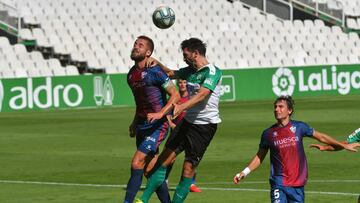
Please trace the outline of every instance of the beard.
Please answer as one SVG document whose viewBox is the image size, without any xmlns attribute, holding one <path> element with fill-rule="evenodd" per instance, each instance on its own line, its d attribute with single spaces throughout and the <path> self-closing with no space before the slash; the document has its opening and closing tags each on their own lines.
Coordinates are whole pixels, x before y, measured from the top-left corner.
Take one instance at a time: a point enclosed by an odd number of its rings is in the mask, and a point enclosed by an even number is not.
<svg viewBox="0 0 360 203">
<path fill-rule="evenodd" d="M 145 54 L 142 54 L 133 50 L 131 53 L 131 54 L 130 58 L 134 61 L 143 61 L 141 60 L 145 59 Z"/>
</svg>

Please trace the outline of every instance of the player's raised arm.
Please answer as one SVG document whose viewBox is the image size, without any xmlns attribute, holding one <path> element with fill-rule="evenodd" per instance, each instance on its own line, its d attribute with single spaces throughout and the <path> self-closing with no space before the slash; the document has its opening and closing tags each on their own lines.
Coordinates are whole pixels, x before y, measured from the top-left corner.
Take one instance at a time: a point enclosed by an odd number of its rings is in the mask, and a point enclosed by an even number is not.
<svg viewBox="0 0 360 203">
<path fill-rule="evenodd" d="M 256 170 L 259 167 L 266 156 L 268 151 L 268 149 L 260 148 L 257 153 L 253 158 L 245 169 L 239 173 L 238 173 L 234 176 L 233 181 L 236 185 L 237 184 L 243 179 L 252 171 Z"/>
<path fill-rule="evenodd" d="M 349 145 L 338 141 L 328 135 L 325 134 L 314 130 L 313 137 L 315 139 L 325 144 L 330 145 L 336 150 L 336 149 L 340 150 L 341 149 L 345 149 L 349 151 L 355 152 L 357 151 L 355 146 Z"/>
<path fill-rule="evenodd" d="M 169 98 L 166 104 L 160 111 L 155 113 L 151 113 L 147 114 L 147 118 L 149 122 L 153 122 L 153 121 L 161 119 L 163 117 L 173 108 L 173 104 L 177 103 L 179 101 L 180 97 L 180 96 L 174 84 L 170 80 L 165 88 L 166 91 L 169 96 Z"/>
<path fill-rule="evenodd" d="M 181 104 L 174 104 L 174 113 L 173 117 L 175 118 L 179 115 L 184 111 L 188 109 L 189 109 L 202 101 L 210 94 L 211 94 L 211 90 L 207 89 L 208 88 L 201 87 L 198 92 L 197 94 L 192 97 L 187 101 Z"/>
</svg>

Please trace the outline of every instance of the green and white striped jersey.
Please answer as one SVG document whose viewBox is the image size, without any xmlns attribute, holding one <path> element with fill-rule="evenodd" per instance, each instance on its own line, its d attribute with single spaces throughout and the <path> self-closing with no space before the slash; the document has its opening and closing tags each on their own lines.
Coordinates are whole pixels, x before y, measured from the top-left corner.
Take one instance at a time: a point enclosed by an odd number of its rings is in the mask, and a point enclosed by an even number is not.
<svg viewBox="0 0 360 203">
<path fill-rule="evenodd" d="M 353 143 L 360 142 L 360 128 L 359 128 L 355 130 L 352 134 L 348 136 L 347 141 L 349 143 Z"/>
<path fill-rule="evenodd" d="M 220 123 L 221 121 L 219 114 L 219 107 L 221 79 L 222 73 L 220 69 L 212 64 L 209 64 L 199 69 L 196 69 L 192 67 L 188 67 L 182 68 L 174 73 L 181 79 L 187 80 L 187 89 L 191 98 L 192 96 L 196 95 L 201 86 L 210 90 L 211 90 L 211 94 L 201 102 L 189 109 L 187 111 L 185 118 L 189 123 L 199 124 Z"/>
</svg>

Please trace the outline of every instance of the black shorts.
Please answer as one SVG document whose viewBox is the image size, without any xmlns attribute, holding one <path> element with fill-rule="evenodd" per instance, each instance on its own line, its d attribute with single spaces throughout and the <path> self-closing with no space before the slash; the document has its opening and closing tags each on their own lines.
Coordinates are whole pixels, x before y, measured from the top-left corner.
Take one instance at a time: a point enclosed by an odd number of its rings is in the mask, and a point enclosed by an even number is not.
<svg viewBox="0 0 360 203">
<path fill-rule="evenodd" d="M 215 133 L 217 129 L 217 124 L 194 124 L 190 123 L 183 119 L 172 132 L 166 143 L 166 148 L 170 149 L 176 152 L 177 154 L 185 150 L 185 160 L 191 163 L 196 167 L 200 162 Z"/>
</svg>

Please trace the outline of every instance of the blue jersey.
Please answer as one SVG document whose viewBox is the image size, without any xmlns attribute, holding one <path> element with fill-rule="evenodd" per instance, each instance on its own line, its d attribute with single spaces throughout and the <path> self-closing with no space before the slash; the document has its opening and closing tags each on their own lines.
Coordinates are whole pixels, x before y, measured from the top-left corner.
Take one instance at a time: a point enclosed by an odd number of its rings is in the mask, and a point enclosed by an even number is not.
<svg viewBox="0 0 360 203">
<path fill-rule="evenodd" d="M 136 114 L 138 118 L 136 129 L 136 144 L 138 150 L 148 155 L 156 153 L 160 144 L 166 137 L 169 126 L 166 117 L 151 123 L 147 121 L 147 114 L 158 112 L 164 107 L 167 101 L 165 88 L 166 88 L 170 81 L 169 77 L 167 75 L 159 66 L 156 66 L 151 68 L 139 69 L 135 67 L 131 68 L 127 76 L 127 81 L 134 95 L 136 106 Z"/>
<path fill-rule="evenodd" d="M 156 66 L 151 68 L 139 69 L 135 67 L 131 68 L 127 76 L 127 81 L 133 93 L 136 105 L 136 112 L 137 116 L 141 118 L 146 119 L 148 113 L 159 112 L 163 108 L 166 103 L 166 94 L 165 87 L 169 84 L 170 80 L 166 73 L 158 66 Z"/>
<path fill-rule="evenodd" d="M 314 130 L 304 122 L 296 121 L 291 121 L 286 126 L 280 127 L 276 124 L 264 131 L 262 135 L 259 147 L 265 149 L 270 149 L 271 172 L 270 177 L 270 183 L 272 186 L 277 185 L 295 187 L 303 186 L 306 184 L 308 175 L 307 163 L 302 140 L 304 136 L 312 137 Z"/>
</svg>

